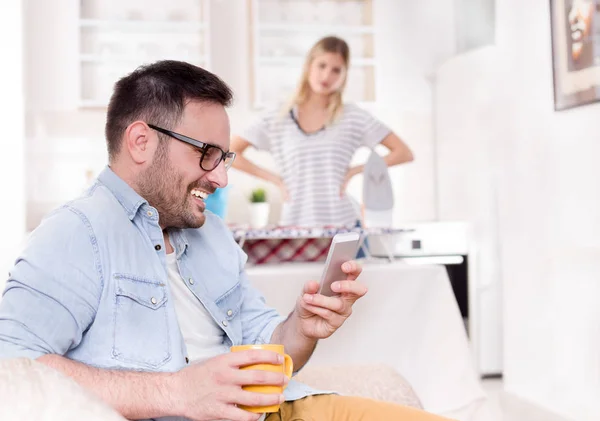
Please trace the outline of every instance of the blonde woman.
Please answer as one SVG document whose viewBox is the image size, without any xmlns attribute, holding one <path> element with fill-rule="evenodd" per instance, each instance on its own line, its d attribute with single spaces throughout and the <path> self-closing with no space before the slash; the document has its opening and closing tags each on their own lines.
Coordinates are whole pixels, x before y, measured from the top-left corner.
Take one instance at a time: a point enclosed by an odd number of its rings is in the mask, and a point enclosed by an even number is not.
<svg viewBox="0 0 600 421">
<path fill-rule="evenodd" d="M 284 202 L 280 224 L 299 226 L 347 226 L 356 224 L 358 216 L 355 206 L 345 192 L 347 184 L 352 177 L 362 172 L 363 166 L 350 167 L 350 162 L 357 149 L 362 146 L 372 148 L 381 143 L 390 151 L 384 159 L 388 166 L 402 164 L 413 160 L 412 152 L 402 140 L 381 122 L 356 105 L 343 102 L 343 92 L 346 85 L 350 58 L 349 47 L 345 41 L 337 37 L 329 36 L 318 41 L 308 53 L 299 85 L 293 99 L 282 115 L 281 110 L 270 112 L 239 136 L 233 136 L 231 148 L 238 155 L 233 166 L 239 170 L 276 184 L 282 191 Z M 247 159 L 243 154 L 250 145 L 261 150 L 270 151 L 278 165 L 279 174 L 272 173 Z"/>
</svg>

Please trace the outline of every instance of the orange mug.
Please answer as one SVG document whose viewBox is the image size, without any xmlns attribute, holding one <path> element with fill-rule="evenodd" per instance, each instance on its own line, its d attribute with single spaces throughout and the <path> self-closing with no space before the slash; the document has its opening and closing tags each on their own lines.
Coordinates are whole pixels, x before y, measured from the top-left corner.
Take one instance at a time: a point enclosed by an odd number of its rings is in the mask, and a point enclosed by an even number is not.
<svg viewBox="0 0 600 421">
<path fill-rule="evenodd" d="M 266 350 L 276 352 L 284 357 L 284 362 L 278 365 L 270 364 L 254 364 L 240 368 L 243 370 L 260 370 L 272 372 L 283 372 L 290 380 L 293 372 L 293 362 L 291 357 L 284 352 L 284 346 L 279 344 L 259 344 L 257 345 L 240 345 L 231 347 L 231 352 L 236 352 L 254 349 Z M 286 386 L 270 385 L 244 385 L 242 389 L 252 392 L 270 394 L 282 394 Z M 242 405 L 238 405 L 238 407 L 247 411 L 255 413 L 269 413 L 278 411 L 280 404 L 257 407 L 250 407 Z"/>
</svg>

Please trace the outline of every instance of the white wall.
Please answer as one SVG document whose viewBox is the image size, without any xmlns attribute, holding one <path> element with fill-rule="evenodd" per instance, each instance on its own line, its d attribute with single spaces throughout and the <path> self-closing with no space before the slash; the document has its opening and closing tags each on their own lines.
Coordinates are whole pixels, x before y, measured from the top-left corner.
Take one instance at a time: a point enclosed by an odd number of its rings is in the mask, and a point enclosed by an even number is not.
<svg viewBox="0 0 600 421">
<path fill-rule="evenodd" d="M 79 46 L 78 35 L 78 26 L 71 23 L 76 21 L 78 11 L 77 0 L 55 0 L 50 2 L 37 0 L 23 0 L 26 49 L 23 54 L 26 61 L 25 76 L 27 99 L 27 107 L 42 110 L 72 110 L 76 106 L 79 87 L 78 82 L 78 56 L 72 52 L 78 51 Z"/>
<path fill-rule="evenodd" d="M 498 223 L 498 181 L 502 170 L 497 153 L 505 138 L 511 135 L 506 130 L 505 122 L 511 120 L 511 105 L 501 82 L 505 64 L 500 60 L 501 53 L 496 46 L 488 46 L 462 55 L 445 63 L 438 72 L 436 93 L 437 107 L 436 130 L 438 134 L 437 188 L 440 220 L 464 220 L 470 222 L 476 260 L 473 261 L 477 288 L 470 297 L 477 299 L 471 309 L 477 313 L 471 318 L 478 323 L 472 325 L 472 336 L 479 338 L 474 342 L 479 348 L 474 353 L 480 360 L 479 365 L 485 374 L 502 373 L 501 271 L 499 264 Z M 488 328 L 496 325 L 496 329 Z"/>
<path fill-rule="evenodd" d="M 57 0 L 50 2 L 39 0 L 24 1 L 25 48 L 24 55 L 25 62 L 26 120 L 26 160 L 28 164 L 26 173 L 27 215 L 27 229 L 34 228 L 45 213 L 78 194 L 86 183 L 86 171 L 99 172 L 107 160 L 103 133 L 105 110 L 92 109 L 77 110 L 79 86 L 78 52 L 79 46 L 77 17 L 79 8 L 77 0 Z"/>
<path fill-rule="evenodd" d="M 16 256 L 16 248 L 20 244 L 25 232 L 24 137 L 24 121 L 23 62 L 23 39 L 22 21 L 23 17 L 21 1 L 0 2 L 0 51 L 2 51 L 3 65 L 0 72 L 3 81 L 2 94 L 2 100 L 0 104 L 0 125 L 2 133 L 0 160 L 0 229 L 2 236 L 0 243 L 0 290 L 3 290 L 7 272 Z"/>
<path fill-rule="evenodd" d="M 390 172 L 394 185 L 395 212 L 394 223 L 398 226 L 407 221 L 428 221 L 436 219 L 434 175 L 435 171 L 434 134 L 432 121 L 434 113 L 432 83 L 436 68 L 455 52 L 453 1 L 449 0 L 424 2 L 387 0 L 374 1 L 376 29 L 375 37 L 378 66 L 377 106 L 374 113 L 406 140 L 415 155 L 415 161 L 408 165 L 391 168 Z"/>
<path fill-rule="evenodd" d="M 441 213 L 444 218 L 468 218 L 473 221 L 482 256 L 479 275 L 486 283 L 501 280 L 503 285 L 504 375 L 506 390 L 577 421 L 600 418 L 600 314 L 597 303 L 600 290 L 600 192 L 598 188 L 600 148 L 598 130 L 599 104 L 561 112 L 553 112 L 551 45 L 548 1 L 498 0 L 497 5 L 497 46 L 475 51 L 451 61 L 440 70 L 438 91 L 440 166 L 439 178 Z"/>
<path fill-rule="evenodd" d="M 76 108 L 77 82 L 77 29 L 75 0 L 57 0 L 52 3 L 36 0 L 27 3 L 26 17 L 27 33 L 27 109 L 28 161 L 32 163 L 28 172 L 29 227 L 34 225 L 43 213 L 73 196 L 85 183 L 85 171 L 99 172 L 105 159 L 103 134 L 104 110 L 80 110 Z M 452 35 L 452 1 L 446 0 L 436 5 L 410 1 L 376 0 L 374 15 L 376 22 L 375 47 L 379 62 L 377 93 L 379 100 L 372 111 L 408 142 L 417 157 L 414 163 L 392 169 L 396 205 L 395 222 L 432 220 L 435 216 L 434 168 L 432 120 L 432 95 L 429 77 L 434 74 L 433 69 L 450 54 L 455 44 Z M 247 0 L 212 0 L 211 5 L 211 70 L 223 77 L 235 90 L 236 102 L 230 112 L 233 132 L 239 131 L 260 114 L 250 107 L 249 53 L 247 35 Z M 229 177 L 232 186 L 228 220 L 232 222 L 247 222 L 246 199 L 251 189 L 261 182 L 232 170 Z M 266 186 L 274 205 L 273 222 L 278 218 L 279 194 L 272 186 Z M 250 155 L 272 169 L 274 164 L 270 156 L 253 151 Z M 360 196 L 361 178 L 357 177 L 348 187 L 353 195 Z M 356 155 L 355 162 L 366 161 L 365 150 Z M 71 181 L 58 189 L 58 179 Z M 440 32 L 448 34 L 440 40 Z M 413 43 L 416 36 L 421 41 Z"/>
</svg>

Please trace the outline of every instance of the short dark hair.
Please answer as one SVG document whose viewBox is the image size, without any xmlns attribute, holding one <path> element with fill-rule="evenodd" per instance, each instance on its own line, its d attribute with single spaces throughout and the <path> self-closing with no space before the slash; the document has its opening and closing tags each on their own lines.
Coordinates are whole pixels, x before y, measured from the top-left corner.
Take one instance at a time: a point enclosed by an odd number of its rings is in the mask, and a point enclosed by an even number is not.
<svg viewBox="0 0 600 421">
<path fill-rule="evenodd" d="M 171 128 L 179 121 L 182 116 L 186 103 L 191 100 L 203 101 L 220 104 L 225 107 L 231 104 L 233 97 L 231 89 L 216 75 L 204 69 L 185 62 L 169 60 L 165 60 L 141 66 L 128 75 L 120 79 L 116 84 L 108 106 L 105 130 L 109 159 L 112 160 L 118 155 L 121 145 L 123 134 L 129 124 L 137 120 L 143 120 L 162 127 Z"/>
</svg>

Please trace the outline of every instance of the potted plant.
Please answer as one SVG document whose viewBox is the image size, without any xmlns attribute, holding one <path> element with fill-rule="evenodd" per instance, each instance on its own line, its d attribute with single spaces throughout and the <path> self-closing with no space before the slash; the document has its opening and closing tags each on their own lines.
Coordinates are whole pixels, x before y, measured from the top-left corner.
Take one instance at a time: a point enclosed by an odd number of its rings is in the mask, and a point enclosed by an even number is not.
<svg viewBox="0 0 600 421">
<path fill-rule="evenodd" d="M 257 188 L 252 191 L 250 198 L 250 225 L 255 228 L 260 228 L 264 227 L 268 225 L 269 211 L 269 205 L 266 199 L 266 191 L 262 188 Z"/>
</svg>

